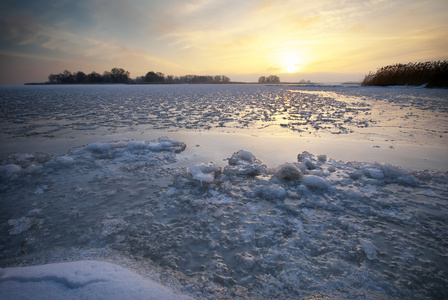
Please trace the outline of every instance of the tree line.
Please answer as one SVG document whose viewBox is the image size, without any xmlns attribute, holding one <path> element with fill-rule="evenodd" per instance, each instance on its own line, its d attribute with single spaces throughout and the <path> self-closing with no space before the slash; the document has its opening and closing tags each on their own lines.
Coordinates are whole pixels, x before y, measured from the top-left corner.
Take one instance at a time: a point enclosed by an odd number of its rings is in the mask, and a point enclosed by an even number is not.
<svg viewBox="0 0 448 300">
<path fill-rule="evenodd" d="M 448 61 L 433 61 L 414 63 L 389 65 L 389 66 L 382 67 L 375 72 L 370 72 L 365 77 L 362 83 L 363 86 L 385 86 L 404 85 L 417 86 L 426 85 L 426 87 L 448 87 Z"/>
<path fill-rule="evenodd" d="M 129 80 L 130 73 L 121 68 L 113 68 L 110 72 L 108 71 L 103 72 L 103 75 L 96 72 L 92 72 L 89 74 L 85 74 L 83 71 L 73 72 L 66 70 L 61 73 L 57 74 L 50 74 L 48 77 L 48 84 L 87 84 L 110 83 L 127 83 Z"/>
<path fill-rule="evenodd" d="M 269 75 L 271 76 L 263 76 L 259 77 L 258 82 L 258 83 L 263 84 L 275 84 L 280 83 L 280 78 L 278 76 L 274 75 Z"/>
<path fill-rule="evenodd" d="M 207 75 L 193 75 L 177 76 L 169 75 L 165 76 L 163 73 L 159 72 L 149 71 L 145 76 L 137 77 L 136 79 L 136 83 L 156 83 L 179 84 L 187 83 L 194 84 L 209 84 L 226 83 L 230 83 L 230 78 L 224 75 L 217 75 L 213 76 Z"/>
<path fill-rule="evenodd" d="M 130 78 L 130 73 L 122 68 L 114 68 L 110 71 L 106 71 L 100 74 L 94 71 L 86 75 L 83 71 L 73 72 L 66 70 L 58 74 L 50 74 L 48 77 L 48 84 L 89 84 L 112 83 L 136 83 L 140 84 L 151 83 L 178 84 L 186 83 L 197 84 L 204 84 L 209 83 L 213 84 L 220 83 L 229 83 L 231 82 L 230 78 L 224 75 L 217 75 L 213 76 L 207 75 L 204 76 L 200 75 L 195 75 L 175 76 L 171 75 L 165 76 L 164 73 L 151 71 L 144 76 L 138 77 L 134 80 Z"/>
<path fill-rule="evenodd" d="M 130 73 L 122 68 L 112 68 L 111 71 L 106 71 L 101 74 L 94 71 L 88 74 L 81 71 L 73 72 L 66 70 L 58 74 L 50 74 L 48 77 L 48 84 L 90 84 L 113 83 L 124 83 L 147 84 L 223 84 L 230 83 L 231 79 L 224 75 L 216 75 L 212 76 L 208 75 L 187 75 L 181 76 L 165 75 L 164 73 L 160 72 L 149 71 L 145 76 L 137 77 L 135 80 L 130 78 Z M 258 83 L 263 84 L 276 84 L 280 83 L 280 78 L 275 75 L 270 75 L 268 76 L 262 76 L 258 79 Z"/>
</svg>

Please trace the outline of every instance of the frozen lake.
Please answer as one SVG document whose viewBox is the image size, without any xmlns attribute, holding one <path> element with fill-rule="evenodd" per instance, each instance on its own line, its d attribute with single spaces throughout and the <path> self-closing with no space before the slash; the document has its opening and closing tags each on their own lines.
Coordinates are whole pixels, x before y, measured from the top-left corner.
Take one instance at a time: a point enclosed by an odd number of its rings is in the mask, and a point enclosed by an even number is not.
<svg viewBox="0 0 448 300">
<path fill-rule="evenodd" d="M 0 88 L 0 181 L 0 267 L 39 264 L 90 259 L 114 262 L 190 296 L 201 298 L 317 298 L 321 297 L 381 299 L 414 298 L 448 298 L 448 158 L 448 90 L 409 88 L 368 88 L 353 86 L 172 85 L 104 85 L 100 86 L 16 86 Z"/>
</svg>

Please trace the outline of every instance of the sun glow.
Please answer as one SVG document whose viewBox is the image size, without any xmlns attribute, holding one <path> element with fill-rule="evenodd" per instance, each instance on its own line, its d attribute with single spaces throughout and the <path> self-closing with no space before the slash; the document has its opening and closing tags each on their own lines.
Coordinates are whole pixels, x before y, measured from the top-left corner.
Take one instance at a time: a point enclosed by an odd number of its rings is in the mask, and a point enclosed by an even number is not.
<svg viewBox="0 0 448 300">
<path fill-rule="evenodd" d="M 303 67 L 303 63 L 300 57 L 296 54 L 289 54 L 282 56 L 281 60 L 280 65 L 282 72 L 289 73 L 293 73 L 297 72 Z"/>
</svg>

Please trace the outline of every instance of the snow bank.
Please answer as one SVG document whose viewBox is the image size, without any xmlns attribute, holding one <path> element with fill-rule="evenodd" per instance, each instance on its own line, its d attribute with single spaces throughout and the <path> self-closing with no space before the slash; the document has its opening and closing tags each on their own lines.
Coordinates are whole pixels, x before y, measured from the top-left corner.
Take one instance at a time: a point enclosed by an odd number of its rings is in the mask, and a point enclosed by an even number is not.
<svg viewBox="0 0 448 300">
<path fill-rule="evenodd" d="M 75 262 L 60 263 L 37 266 L 0 269 L 0 299 L 6 300 L 27 299 L 129 299 L 186 299 L 193 299 L 187 296 L 175 293 L 163 285 L 150 280 L 117 265 L 105 262 L 93 261 L 79 261 Z"/>
</svg>

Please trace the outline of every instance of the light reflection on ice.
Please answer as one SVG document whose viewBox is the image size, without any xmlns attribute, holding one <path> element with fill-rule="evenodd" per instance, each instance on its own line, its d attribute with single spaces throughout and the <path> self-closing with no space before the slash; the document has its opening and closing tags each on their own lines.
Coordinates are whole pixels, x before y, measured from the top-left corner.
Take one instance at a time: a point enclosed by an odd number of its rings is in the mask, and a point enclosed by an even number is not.
<svg viewBox="0 0 448 300">
<path fill-rule="evenodd" d="M 196 139 L 205 155 L 216 152 L 216 148 L 229 146 L 227 135 L 237 136 L 236 140 L 247 149 L 255 146 L 253 137 L 259 136 L 261 140 L 267 140 L 269 136 L 276 137 L 263 144 L 256 141 L 260 148 L 257 154 L 268 164 L 272 164 L 267 157 L 276 157 L 284 161 L 272 163 L 276 165 L 291 159 L 279 150 L 292 146 L 315 153 L 329 148 L 332 153 L 324 152 L 331 157 L 344 160 L 386 161 L 409 168 L 446 170 L 448 166 L 444 154 L 447 144 L 448 121 L 447 92 L 443 90 L 342 87 L 321 87 L 269 86 L 197 85 L 163 86 L 48 86 L 4 87 L 0 89 L 0 102 L 3 112 L 0 122 L 0 139 L 5 142 L 0 151 L 0 158 L 5 158 L 13 152 L 21 152 L 24 147 L 32 147 L 37 151 L 61 155 L 73 147 L 95 142 L 126 139 L 148 140 L 173 133 L 173 137 L 192 145 Z M 203 138 L 199 136 L 201 132 L 210 134 Z M 286 145 L 274 148 L 276 142 Z M 199 158 L 197 162 L 210 162 Z M 225 154 L 236 149 L 226 149 Z M 244 144 L 245 136 L 249 137 Z"/>
</svg>

